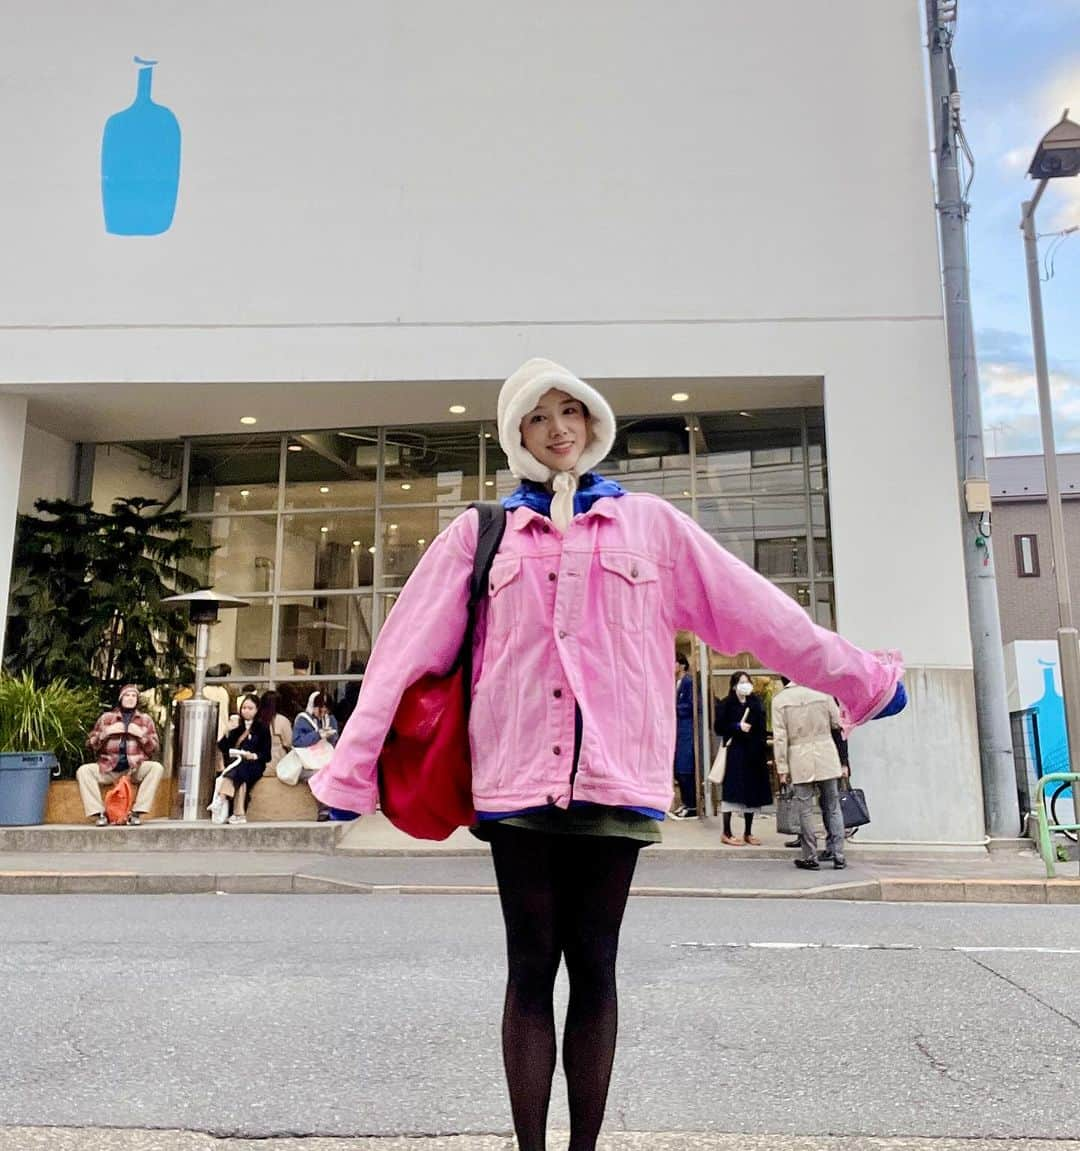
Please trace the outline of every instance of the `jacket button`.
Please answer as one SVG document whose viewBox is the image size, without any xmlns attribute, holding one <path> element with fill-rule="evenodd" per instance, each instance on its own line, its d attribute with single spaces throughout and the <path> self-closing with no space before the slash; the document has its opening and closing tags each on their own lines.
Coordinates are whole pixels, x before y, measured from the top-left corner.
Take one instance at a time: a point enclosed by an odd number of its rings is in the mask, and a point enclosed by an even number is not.
<svg viewBox="0 0 1080 1151">
<path fill-rule="evenodd" d="M 552 750 L 553 750 L 553 754 L 557 756 L 561 754 L 561 748 L 559 745 L 555 745 Z"/>
<path fill-rule="evenodd" d="M 542 526 L 542 532 L 547 535 L 550 531 L 550 526 L 546 524 Z"/>
<path fill-rule="evenodd" d="M 564 630 L 560 630 L 558 633 L 559 638 L 564 638 L 566 637 L 566 633 Z"/>
<path fill-rule="evenodd" d="M 549 581 L 555 581 L 557 577 L 555 572 L 549 572 L 547 577 Z"/>
<path fill-rule="evenodd" d="M 631 569 L 631 577 L 636 579 L 638 576 L 638 569 L 635 565 Z"/>
<path fill-rule="evenodd" d="M 549 794 L 546 797 L 546 801 L 549 805 L 555 803 L 555 796 Z"/>
<path fill-rule="evenodd" d="M 559 699 L 562 697 L 562 690 L 558 688 L 553 691 L 554 698 Z"/>
</svg>

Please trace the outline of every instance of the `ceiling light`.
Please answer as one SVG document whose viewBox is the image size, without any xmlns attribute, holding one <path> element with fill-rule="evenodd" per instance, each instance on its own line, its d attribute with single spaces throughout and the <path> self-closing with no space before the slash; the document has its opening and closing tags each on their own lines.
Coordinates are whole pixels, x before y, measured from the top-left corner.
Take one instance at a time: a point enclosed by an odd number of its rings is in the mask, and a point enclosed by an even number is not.
<svg viewBox="0 0 1080 1151">
<path fill-rule="evenodd" d="M 739 411 L 739 416 L 746 418 L 752 418 L 751 413 L 747 411 Z"/>
<path fill-rule="evenodd" d="M 361 544 L 361 540 L 357 539 L 356 539 L 352 541 L 352 546 L 355 547 L 359 547 Z"/>
<path fill-rule="evenodd" d="M 690 497 L 692 493 L 688 490 L 683 490 L 682 495 L 685 497 Z"/>
<path fill-rule="evenodd" d="M 288 444 L 288 451 L 293 452 L 301 452 L 303 449 L 301 445 L 297 444 Z"/>
<path fill-rule="evenodd" d="M 422 538 L 421 538 L 417 540 L 418 545 L 422 546 L 426 544 L 426 539 Z"/>
<path fill-rule="evenodd" d="M 243 498 L 248 498 L 251 494 L 250 489 L 240 489 L 239 495 Z"/>
<path fill-rule="evenodd" d="M 240 423 L 244 425 L 253 425 L 257 423 L 257 418 L 253 416 L 244 416 L 240 418 Z"/>
<path fill-rule="evenodd" d="M 396 531 L 398 528 L 398 524 L 396 523 L 391 523 L 388 528 L 392 531 Z"/>
<path fill-rule="evenodd" d="M 374 545 L 373 545 L 368 548 L 368 552 L 373 555 L 374 555 L 376 550 Z"/>
<path fill-rule="evenodd" d="M 485 432 L 484 434 L 484 438 L 487 439 L 491 439 L 492 437 L 490 432 Z"/>
<path fill-rule="evenodd" d="M 449 412 L 452 414 L 464 414 L 467 410 L 465 406 L 461 404 L 454 404 L 449 407 Z"/>
<path fill-rule="evenodd" d="M 320 528 L 320 532 L 324 534 L 328 533 L 330 529 L 329 528 L 328 526 L 323 526 Z"/>
<path fill-rule="evenodd" d="M 683 392 L 676 392 L 671 395 L 671 400 L 678 403 L 683 403 L 688 401 L 690 397 L 689 393 Z"/>
<path fill-rule="evenodd" d="M 402 491 L 407 491 L 411 490 L 411 483 L 402 483 L 400 486 Z"/>
<path fill-rule="evenodd" d="M 493 480 L 486 480 L 485 482 L 485 486 L 490 487 L 495 485 L 495 481 Z"/>
<path fill-rule="evenodd" d="M 323 494 L 329 493 L 330 489 L 328 486 L 320 486 L 319 491 Z"/>
</svg>

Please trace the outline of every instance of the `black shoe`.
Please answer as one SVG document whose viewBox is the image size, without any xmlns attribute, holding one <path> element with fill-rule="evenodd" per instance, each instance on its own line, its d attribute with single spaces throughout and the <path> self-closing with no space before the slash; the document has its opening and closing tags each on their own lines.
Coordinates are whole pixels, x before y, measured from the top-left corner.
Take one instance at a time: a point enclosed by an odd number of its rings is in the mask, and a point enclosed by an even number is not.
<svg viewBox="0 0 1080 1151">
<path fill-rule="evenodd" d="M 825 850 L 819 853 L 818 858 L 820 862 L 833 862 L 834 857 L 831 851 Z"/>
<path fill-rule="evenodd" d="M 797 837 L 796 838 L 786 841 L 783 846 L 787 848 L 797 848 L 801 846 L 801 839 Z"/>
<path fill-rule="evenodd" d="M 141 813 L 133 810 L 128 816 L 126 822 L 128 826 L 139 826 L 141 823 Z"/>
<path fill-rule="evenodd" d="M 833 865 L 834 869 L 839 870 L 846 869 L 847 863 L 845 858 L 833 858 Z"/>
<path fill-rule="evenodd" d="M 794 860 L 794 865 L 799 869 L 812 871 L 821 869 L 818 860 L 806 860 L 801 858 Z"/>
</svg>

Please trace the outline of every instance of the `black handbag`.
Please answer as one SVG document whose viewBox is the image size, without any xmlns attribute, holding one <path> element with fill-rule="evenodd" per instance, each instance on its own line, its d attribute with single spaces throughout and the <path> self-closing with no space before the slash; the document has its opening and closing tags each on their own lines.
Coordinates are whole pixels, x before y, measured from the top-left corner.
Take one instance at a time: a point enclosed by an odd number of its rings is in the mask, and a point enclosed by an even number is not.
<svg viewBox="0 0 1080 1151">
<path fill-rule="evenodd" d="M 845 787 L 840 790 L 839 798 L 844 827 L 848 829 L 861 827 L 871 822 L 871 817 L 863 790 L 858 788 Z"/>
</svg>

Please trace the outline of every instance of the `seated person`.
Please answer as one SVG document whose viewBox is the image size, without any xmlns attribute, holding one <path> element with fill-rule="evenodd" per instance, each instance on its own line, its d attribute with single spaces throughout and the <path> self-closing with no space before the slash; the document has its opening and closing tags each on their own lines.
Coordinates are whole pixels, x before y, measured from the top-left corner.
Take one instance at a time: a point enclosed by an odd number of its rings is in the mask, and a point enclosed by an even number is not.
<svg viewBox="0 0 1080 1151">
<path fill-rule="evenodd" d="M 299 748 L 312 746 L 323 738 L 332 745 L 336 745 L 339 733 L 336 719 L 331 713 L 325 696 L 322 692 L 312 691 L 308 698 L 306 708 L 296 716 L 293 726 L 292 739 L 293 746 Z"/>
<path fill-rule="evenodd" d="M 122 687 L 119 696 L 118 707 L 102 714 L 98 719 L 88 738 L 88 746 L 97 756 L 96 762 L 80 765 L 76 774 L 85 813 L 100 827 L 108 826 L 101 791 L 101 784 L 113 784 L 127 772 L 139 786 L 127 824 L 137 826 L 152 807 L 158 786 L 164 774 L 164 766 L 154 759 L 160 748 L 159 736 L 153 718 L 138 709 L 139 691 L 137 685 L 129 684 Z"/>
<path fill-rule="evenodd" d="M 327 699 L 320 691 L 310 693 L 305 710 L 299 713 L 294 721 L 292 737 L 294 748 L 301 749 L 313 746 L 324 740 L 332 746 L 336 744 L 339 734 L 337 721 L 331 713 Z M 329 808 L 319 802 L 317 820 L 321 822 L 329 819 Z M 300 773 L 300 781 L 308 781 L 315 773 L 315 769 L 305 766 Z"/>
<path fill-rule="evenodd" d="M 264 773 L 272 752 L 272 739 L 270 730 L 257 716 L 259 703 L 254 695 L 246 695 L 241 699 L 239 713 L 230 717 L 230 730 L 217 742 L 227 766 L 216 784 L 215 803 L 220 795 L 227 802 L 231 801 L 232 811 L 228 818 L 230 824 L 246 823 L 246 804 L 249 793 Z"/>
</svg>

